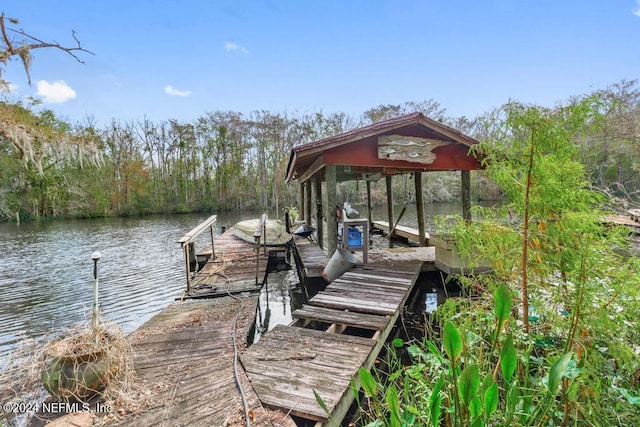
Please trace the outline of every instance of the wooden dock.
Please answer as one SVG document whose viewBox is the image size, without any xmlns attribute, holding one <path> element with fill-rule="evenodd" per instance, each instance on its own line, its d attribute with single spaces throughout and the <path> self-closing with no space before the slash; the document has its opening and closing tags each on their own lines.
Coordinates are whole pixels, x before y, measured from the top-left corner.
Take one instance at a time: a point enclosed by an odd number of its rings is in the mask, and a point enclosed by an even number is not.
<svg viewBox="0 0 640 427">
<path fill-rule="evenodd" d="M 419 234 L 418 230 L 413 228 L 400 225 L 397 225 L 394 230 L 393 233 L 394 236 L 401 237 L 413 242 L 420 244 Z M 389 222 L 385 221 L 376 220 L 372 222 L 373 228 L 378 229 L 382 231 L 386 234 L 389 233 L 390 227 Z M 429 243 L 429 235 L 430 234 L 426 233 L 425 242 L 421 242 L 427 247 Z"/>
<path fill-rule="evenodd" d="M 343 419 L 353 402 L 352 380 L 356 382 L 359 367 L 371 368 L 390 334 L 413 288 L 422 266 L 429 261 L 423 252 L 401 253 L 402 259 L 389 261 L 386 253 L 373 251 L 370 258 L 381 262 L 356 266 L 338 278 L 292 313 L 294 320 L 290 325 L 278 325 L 260 338 L 258 342 L 246 348 L 246 336 L 255 316 L 257 296 L 245 291 L 258 288 L 263 282 L 268 259 L 263 247 L 256 259 L 256 246 L 233 237 L 231 229 L 215 239 L 215 255 L 191 279 L 192 297 L 197 299 L 179 302 L 159 313 L 130 336 L 134 354 L 134 365 L 151 406 L 126 414 L 107 415 L 101 422 L 110 425 L 241 425 L 244 412 L 241 396 L 235 379 L 233 363 L 235 355 L 233 336 L 237 338 L 241 363 L 240 378 L 255 425 L 293 426 L 289 414 L 321 424 Z M 328 259 L 322 250 L 310 241 L 302 239 L 296 243 L 294 254 L 306 276 L 318 280 Z M 326 413 L 315 399 L 314 390 L 322 398 L 331 415 Z M 237 330 L 232 326 L 237 315 Z"/>
<path fill-rule="evenodd" d="M 130 337 L 134 353 L 134 366 L 137 374 L 149 394 L 148 400 L 152 407 L 139 413 L 133 413 L 113 420 L 109 425 L 135 426 L 172 425 L 224 425 L 231 417 L 242 412 L 243 403 L 235 381 L 233 368 L 234 352 L 232 336 L 234 315 L 240 312 L 237 334 L 243 338 L 253 320 L 256 298 L 249 298 L 238 302 L 228 297 L 204 301 L 192 301 L 176 304 L 152 318 Z M 261 405 L 245 377 L 241 380 L 252 410 L 259 410 Z"/>
<path fill-rule="evenodd" d="M 221 235 L 216 237 L 215 244 L 215 258 L 210 257 L 203 267 L 192 276 L 190 288 L 185 297 L 193 299 L 208 298 L 239 292 L 256 292 L 260 290 L 268 264 L 269 256 L 268 251 L 264 247 L 249 243 L 238 238 L 233 235 L 234 229 L 230 228 Z M 210 246 L 200 253 L 212 254 L 211 246 Z"/>
<path fill-rule="evenodd" d="M 357 266 L 345 273 L 312 298 L 301 308 L 293 312 L 294 322 L 287 326 L 277 326 L 244 352 L 241 359 L 253 387 L 263 405 L 309 420 L 325 424 L 330 420 L 339 421 L 343 419 L 353 400 L 352 379 L 357 380 L 357 372 L 360 367 L 370 368 L 390 333 L 415 283 L 421 268 L 421 263 L 410 263 L 399 267 L 369 266 Z M 330 415 L 325 412 L 315 399 L 314 390 L 322 398 L 329 411 Z"/>
<path fill-rule="evenodd" d="M 628 216 L 620 215 L 609 215 L 605 217 L 604 221 L 606 224 L 626 226 L 635 234 L 640 234 L 640 210 L 634 209 L 636 210 L 630 210 Z"/>
<path fill-rule="evenodd" d="M 243 401 L 234 372 L 234 359 L 236 355 L 233 339 L 235 335 L 239 354 L 246 346 L 248 332 L 255 319 L 255 313 L 258 297 L 250 292 L 261 289 L 268 263 L 268 251 L 233 236 L 233 228 L 215 238 L 215 253 L 209 246 L 210 257 L 202 269 L 192 276 L 187 300 L 176 303 L 159 313 L 143 325 L 129 337 L 134 353 L 134 368 L 148 395 L 146 399 L 152 406 L 126 415 L 111 416 L 103 422 L 108 425 L 131 426 L 244 425 Z M 270 425 L 293 426 L 293 422 L 288 415 L 266 411 L 249 383 L 246 375 L 239 365 L 240 380 L 250 409 L 254 417 L 252 425 L 263 426 Z M 198 225 L 195 230 L 204 228 Z"/>
<path fill-rule="evenodd" d="M 297 237 L 295 240 L 295 247 L 294 256 L 300 279 L 303 282 L 307 280 L 310 280 L 322 278 L 322 272 L 329 258 L 319 246 L 307 239 Z"/>
</svg>

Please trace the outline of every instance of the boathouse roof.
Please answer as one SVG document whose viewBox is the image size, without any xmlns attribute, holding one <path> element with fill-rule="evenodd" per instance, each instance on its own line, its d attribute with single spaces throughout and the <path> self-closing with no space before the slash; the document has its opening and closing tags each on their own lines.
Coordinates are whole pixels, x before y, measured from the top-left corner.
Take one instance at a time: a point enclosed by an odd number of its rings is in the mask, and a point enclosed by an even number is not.
<svg viewBox="0 0 640 427">
<path fill-rule="evenodd" d="M 295 147 L 292 150 L 287 168 L 286 181 L 298 180 L 303 183 L 319 172 L 323 181 L 325 165 L 337 165 L 337 181 L 365 179 L 375 179 L 379 177 L 420 171 L 471 170 L 481 169 L 479 160 L 469 154 L 469 148 L 480 142 L 451 127 L 424 116 L 421 112 L 417 112 L 375 123 L 340 134 Z"/>
</svg>

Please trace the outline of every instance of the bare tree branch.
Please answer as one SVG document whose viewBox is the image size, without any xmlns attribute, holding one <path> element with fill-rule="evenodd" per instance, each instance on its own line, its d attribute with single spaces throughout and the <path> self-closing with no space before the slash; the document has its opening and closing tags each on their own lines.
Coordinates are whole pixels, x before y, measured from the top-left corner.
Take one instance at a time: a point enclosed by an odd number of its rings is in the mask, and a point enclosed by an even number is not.
<svg viewBox="0 0 640 427">
<path fill-rule="evenodd" d="M 85 63 L 78 55 L 79 52 L 86 53 L 93 55 L 94 53 L 82 47 L 76 32 L 72 29 L 72 36 L 76 42 L 76 46 L 68 47 L 56 42 L 47 42 L 32 35 L 21 29 L 8 28 L 5 21 L 6 19 L 13 24 L 17 24 L 17 20 L 6 17 L 4 11 L 0 16 L 0 31 L 2 35 L 2 44 L 5 46 L 0 46 L 0 63 L 6 65 L 9 60 L 16 55 L 20 57 L 25 69 L 29 84 L 31 84 L 30 74 L 29 70 L 32 58 L 31 53 L 32 49 L 52 48 L 61 50 L 69 55 L 79 62 Z M 9 38 L 9 33 L 13 33 L 21 36 L 19 47 L 16 47 L 16 43 Z M 2 81 L 2 68 L 0 68 L 0 81 Z"/>
</svg>

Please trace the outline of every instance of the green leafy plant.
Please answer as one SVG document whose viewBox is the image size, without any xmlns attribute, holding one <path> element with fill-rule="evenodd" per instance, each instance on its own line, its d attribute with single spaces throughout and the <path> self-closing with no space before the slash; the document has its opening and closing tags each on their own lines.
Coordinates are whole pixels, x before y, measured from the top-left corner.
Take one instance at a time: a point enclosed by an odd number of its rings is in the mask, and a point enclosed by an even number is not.
<svg viewBox="0 0 640 427">
<path fill-rule="evenodd" d="M 475 149 L 483 156 L 487 174 L 504 190 L 509 202 L 499 209 L 474 209 L 475 222 L 447 219 L 447 231 L 456 241 L 457 248 L 469 259 L 490 260 L 492 273 L 457 278 L 468 288 L 464 298 L 450 299 L 434 313 L 438 328 L 428 329 L 424 341 L 396 349 L 412 357 L 409 368 L 398 362 L 376 390 L 398 390 L 399 415 L 417 407 L 416 425 L 480 426 L 485 425 L 633 425 L 640 417 L 638 368 L 640 363 L 637 344 L 640 340 L 640 264 L 636 258 L 623 255 L 630 242 L 624 229 L 603 226 L 605 197 L 589 187 L 576 147 L 599 121 L 598 103 L 590 97 L 551 110 L 514 103 L 504 106 L 505 120 L 500 139 L 484 142 Z M 368 413 L 370 419 L 389 424 L 394 416 L 383 402 L 384 391 L 378 391 L 377 401 L 369 405 L 387 410 Z"/>
</svg>

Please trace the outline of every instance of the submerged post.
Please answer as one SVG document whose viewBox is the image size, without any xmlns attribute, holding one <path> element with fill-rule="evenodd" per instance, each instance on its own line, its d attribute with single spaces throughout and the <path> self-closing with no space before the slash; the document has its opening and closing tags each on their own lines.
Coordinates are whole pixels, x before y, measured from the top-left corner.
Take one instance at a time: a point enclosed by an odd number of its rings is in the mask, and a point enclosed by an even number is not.
<svg viewBox="0 0 640 427">
<path fill-rule="evenodd" d="M 94 263 L 94 271 L 93 269 L 94 277 L 93 298 L 93 302 L 92 325 L 96 344 L 100 343 L 99 342 L 99 317 L 98 294 L 98 261 L 101 257 L 101 253 L 97 251 L 92 253 L 91 257 Z"/>
</svg>

